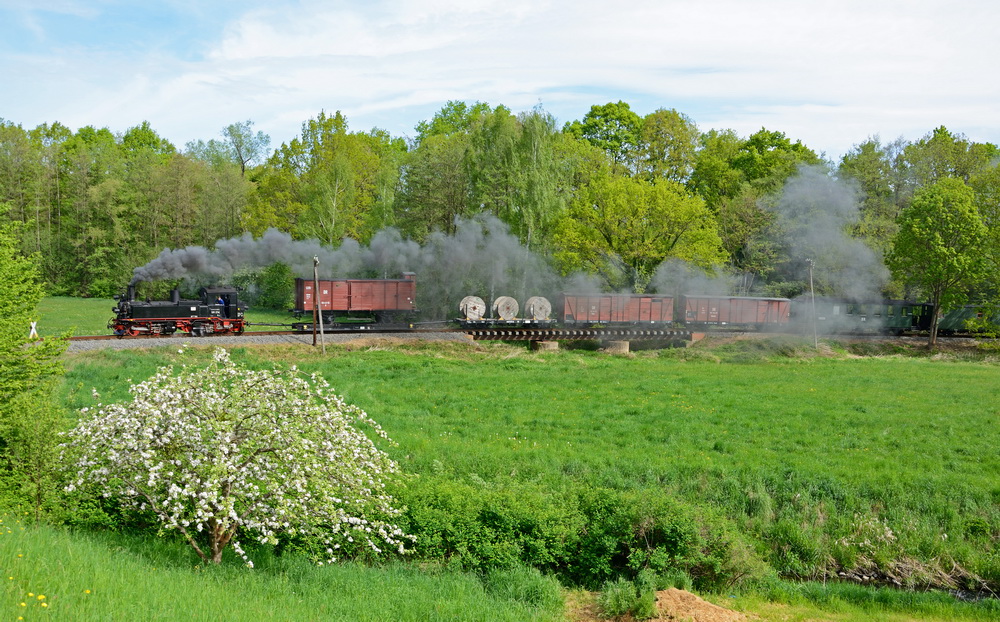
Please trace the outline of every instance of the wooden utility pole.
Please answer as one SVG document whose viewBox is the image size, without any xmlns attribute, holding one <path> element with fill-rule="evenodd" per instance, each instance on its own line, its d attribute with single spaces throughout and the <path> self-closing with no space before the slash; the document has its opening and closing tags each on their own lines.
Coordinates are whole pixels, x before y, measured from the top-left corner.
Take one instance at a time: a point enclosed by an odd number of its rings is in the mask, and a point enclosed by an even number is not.
<svg viewBox="0 0 1000 622">
<path fill-rule="evenodd" d="M 812 307 L 812 318 L 814 337 L 814 348 L 818 349 L 818 338 L 817 319 L 816 304 L 813 283 L 813 275 L 814 261 L 811 259 L 806 259 L 809 268 L 809 279 Z"/>
<path fill-rule="evenodd" d="M 318 256 L 314 256 L 314 306 L 313 345 L 316 346 L 316 328 L 318 323 L 319 329 L 319 336 L 323 354 L 326 354 L 325 345 L 325 338 L 323 324 L 323 319 L 321 307 L 321 300 L 318 275 L 318 269 L 319 261 Z"/>
</svg>

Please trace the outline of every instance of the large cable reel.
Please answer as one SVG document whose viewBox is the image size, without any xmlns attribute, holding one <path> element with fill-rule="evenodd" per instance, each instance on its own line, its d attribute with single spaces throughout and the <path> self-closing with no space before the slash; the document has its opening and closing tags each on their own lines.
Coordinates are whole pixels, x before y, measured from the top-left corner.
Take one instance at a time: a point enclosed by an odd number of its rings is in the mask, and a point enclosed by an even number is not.
<svg viewBox="0 0 1000 622">
<path fill-rule="evenodd" d="M 519 310 L 519 306 L 517 302 L 513 297 L 507 296 L 500 296 L 493 302 L 493 311 L 495 316 L 505 321 L 511 321 L 517 318 Z"/>
<path fill-rule="evenodd" d="M 486 311 L 486 304 L 482 299 L 476 296 L 465 296 L 460 303 L 460 312 L 464 315 L 465 319 L 475 321 L 482 320 Z"/>
</svg>

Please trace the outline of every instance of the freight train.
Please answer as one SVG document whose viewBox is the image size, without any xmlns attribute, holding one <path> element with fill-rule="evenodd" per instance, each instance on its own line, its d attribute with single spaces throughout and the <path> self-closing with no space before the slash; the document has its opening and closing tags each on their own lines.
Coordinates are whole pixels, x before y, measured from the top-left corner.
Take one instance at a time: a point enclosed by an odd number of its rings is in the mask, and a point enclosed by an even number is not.
<svg viewBox="0 0 1000 622">
<path fill-rule="evenodd" d="M 536 310 L 552 308 L 544 298 L 530 298 L 524 318 L 517 318 L 516 301 L 507 297 L 498 298 L 494 304 L 492 317 L 485 316 L 486 303 L 478 297 L 468 295 L 460 305 L 461 316 L 457 320 L 463 327 L 506 326 L 537 324 L 557 326 L 671 326 L 697 330 L 786 331 L 804 333 L 815 331 L 822 334 L 873 334 L 896 335 L 929 331 L 933 310 L 932 304 L 903 300 L 860 300 L 824 297 L 779 298 L 686 294 L 680 296 L 637 294 L 581 294 L 563 293 L 557 302 L 554 315 L 538 314 Z M 971 320 L 987 320 L 987 324 L 1000 328 L 1000 311 L 980 305 L 966 305 L 943 313 L 939 319 L 939 335 L 968 333 Z"/>
<path fill-rule="evenodd" d="M 899 334 L 929 330 L 931 319 L 931 304 L 899 300 L 859 301 L 824 297 L 795 299 L 691 294 L 676 296 L 653 294 L 600 294 L 562 293 L 554 306 L 545 297 L 533 296 L 525 302 L 523 313 L 515 298 L 500 295 L 489 308 L 483 298 L 467 295 L 459 304 L 458 324 L 464 328 L 491 326 L 656 326 L 697 330 L 728 329 L 732 330 L 818 332 L 823 334 L 852 333 Z M 292 325 L 299 330 L 311 330 L 314 313 L 319 311 L 324 326 L 364 328 L 409 325 L 416 313 L 416 277 L 406 272 L 401 279 L 324 279 L 317 282 L 304 278 L 295 280 L 295 318 L 311 318 Z M 244 310 L 236 289 L 223 287 L 201 288 L 199 300 L 181 300 L 175 289 L 169 301 L 137 301 L 132 286 L 118 301 L 109 328 L 118 336 L 170 334 L 177 331 L 200 335 L 226 333 L 241 334 L 245 329 Z M 966 331 L 967 319 L 984 316 L 997 323 L 1000 318 L 977 306 L 963 306 L 941 317 L 940 329 L 943 334 Z"/>
</svg>

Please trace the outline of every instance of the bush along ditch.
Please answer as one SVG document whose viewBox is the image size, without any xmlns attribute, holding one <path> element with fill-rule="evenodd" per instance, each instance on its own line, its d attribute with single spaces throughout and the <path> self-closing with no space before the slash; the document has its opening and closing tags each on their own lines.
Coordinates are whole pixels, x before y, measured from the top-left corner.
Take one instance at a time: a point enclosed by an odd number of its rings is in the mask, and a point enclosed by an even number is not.
<svg viewBox="0 0 1000 622">
<path fill-rule="evenodd" d="M 643 571 L 670 577 L 684 576 L 686 583 L 704 591 L 728 589 L 759 581 L 769 573 L 769 567 L 732 523 L 710 511 L 653 490 L 626 491 L 583 486 L 567 488 L 555 494 L 529 483 L 488 484 L 484 482 L 467 483 L 430 475 L 413 480 L 396 497 L 408 507 L 400 526 L 416 537 L 414 555 L 484 572 L 527 565 L 558 577 L 565 584 L 598 589 L 607 582 L 622 578 L 632 581 Z"/>
<path fill-rule="evenodd" d="M 563 584 L 597 590 L 619 580 L 636 582 L 642 572 L 653 573 L 663 585 L 713 592 L 758 588 L 779 579 L 839 581 L 916 590 L 941 589 L 983 595 L 997 592 L 999 564 L 988 543 L 997 532 L 990 519 L 960 521 L 970 533 L 954 535 L 969 540 L 957 549 L 929 549 L 936 535 L 891 513 L 888 517 L 821 502 L 797 512 L 793 503 L 758 479 L 745 485 L 729 484 L 739 490 L 743 505 L 737 513 L 718 500 L 698 504 L 660 487 L 621 490 L 568 481 L 559 491 L 531 482 L 487 482 L 474 476 L 464 481 L 445 474 L 424 474 L 412 480 L 395 496 L 408 507 L 400 526 L 416 536 L 415 557 L 483 572 L 526 565 L 558 577 Z M 889 524 L 904 523 L 898 534 Z M 977 555 L 976 542 L 984 545 Z"/>
</svg>

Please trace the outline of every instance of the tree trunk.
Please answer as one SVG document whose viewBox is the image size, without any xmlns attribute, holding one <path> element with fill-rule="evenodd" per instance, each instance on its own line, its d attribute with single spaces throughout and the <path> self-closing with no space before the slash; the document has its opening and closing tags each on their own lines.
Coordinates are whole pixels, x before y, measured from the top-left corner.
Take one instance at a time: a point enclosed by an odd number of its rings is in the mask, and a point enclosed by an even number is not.
<svg viewBox="0 0 1000 622">
<path fill-rule="evenodd" d="M 939 324 L 940 306 L 940 301 L 941 297 L 940 292 L 935 291 L 933 295 L 932 300 L 932 314 L 928 346 L 930 348 L 935 348 Z"/>
</svg>

